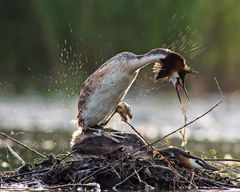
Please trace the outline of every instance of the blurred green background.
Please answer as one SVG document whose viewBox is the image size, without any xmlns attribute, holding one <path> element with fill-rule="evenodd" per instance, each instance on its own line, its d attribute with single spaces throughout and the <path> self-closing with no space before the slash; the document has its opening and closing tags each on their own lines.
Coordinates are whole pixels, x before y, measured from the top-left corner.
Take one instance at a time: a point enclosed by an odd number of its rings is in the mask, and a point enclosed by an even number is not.
<svg viewBox="0 0 240 192">
<path fill-rule="evenodd" d="M 125 1 L 121 0 L 103 0 L 99 1 L 89 0 L 75 0 L 71 1 L 65 0 L 26 0 L 16 1 L 0 0 L 0 95 L 7 95 L 33 92 L 43 94 L 61 89 L 73 95 L 78 93 L 79 87 L 86 77 L 105 61 L 119 52 L 130 51 L 139 54 L 145 53 L 155 47 L 166 47 L 181 53 L 192 67 L 200 73 L 188 84 L 192 91 L 213 91 L 217 88 L 212 80 L 216 75 L 224 91 L 234 91 L 240 88 L 239 84 L 240 59 L 239 55 L 240 45 L 240 1 L 236 0 L 160 0 L 154 0 L 150 1 L 140 0 Z M 151 70 L 147 70 L 149 74 Z"/>
</svg>

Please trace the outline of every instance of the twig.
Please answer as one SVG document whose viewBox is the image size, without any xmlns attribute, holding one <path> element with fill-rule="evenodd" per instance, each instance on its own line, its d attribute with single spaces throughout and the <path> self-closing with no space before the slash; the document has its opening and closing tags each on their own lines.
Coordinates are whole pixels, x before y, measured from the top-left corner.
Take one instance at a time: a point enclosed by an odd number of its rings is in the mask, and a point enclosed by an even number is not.
<svg viewBox="0 0 240 192">
<path fill-rule="evenodd" d="M 125 179 L 118 183 L 113 187 L 111 188 L 114 190 L 116 190 L 116 187 L 122 184 L 129 179 L 135 175 L 135 174 L 137 174 L 135 173 L 140 171 L 144 168 L 142 167 L 137 170 L 136 171 L 136 172 L 134 172 L 125 178 Z"/>
<path fill-rule="evenodd" d="M 168 165 L 168 167 L 163 166 L 159 165 L 154 166 L 157 167 L 159 167 L 163 169 L 167 169 L 173 172 L 173 173 L 181 178 L 187 182 L 191 185 L 195 187 L 196 188 L 198 187 L 193 183 L 190 181 L 188 181 L 188 179 L 180 174 L 171 164 L 169 160 L 166 158 L 164 158 L 164 160 Z"/>
<path fill-rule="evenodd" d="M 200 119 L 210 112 L 223 102 L 223 97 L 221 100 L 206 112 L 196 118 L 188 123 L 179 128 L 163 137 L 160 139 L 150 144 L 153 145 L 154 145 L 160 142 L 164 139 L 177 132 L 187 126 L 191 124 Z M 134 155 L 141 150 L 143 150 L 147 148 L 149 146 L 144 146 L 140 148 L 141 149 L 136 150 L 130 154 L 123 157 L 107 165 L 100 168 L 92 173 L 81 180 L 81 181 L 85 181 L 93 176 L 99 172 L 109 167 L 110 166 L 112 166 L 117 163 L 121 161 L 122 161 L 130 156 Z"/>
<path fill-rule="evenodd" d="M 187 182 L 191 185 L 195 187 L 196 188 L 198 187 L 193 183 L 191 182 L 193 181 L 190 181 L 185 177 L 180 174 L 171 164 L 169 160 L 167 158 L 163 159 L 165 160 L 172 171 L 174 173 L 181 178 Z"/>
<path fill-rule="evenodd" d="M 5 150 L 7 154 L 6 155 L 7 161 L 11 168 L 12 171 L 13 169 L 13 168 L 10 162 L 9 156 L 9 152 L 7 148 L 6 147 L 5 145 Z"/>
<path fill-rule="evenodd" d="M 12 155 L 20 161 L 22 165 L 25 165 L 27 163 L 16 153 L 8 143 L 5 143 L 5 144 L 10 152 L 11 152 Z"/>
<path fill-rule="evenodd" d="M 152 165 L 148 167 L 157 168 L 159 168 L 168 170 L 174 172 L 171 168 L 165 166 L 159 165 L 155 164 L 157 165 Z"/>
<path fill-rule="evenodd" d="M 147 146 L 151 147 L 151 148 L 154 152 L 155 148 L 140 134 L 136 129 L 135 129 L 133 125 L 132 125 L 128 122 L 126 120 L 122 119 L 122 121 L 129 125 L 138 135 L 142 140 L 143 138 L 143 140 L 147 145 Z"/>
<path fill-rule="evenodd" d="M 166 135 L 160 139 L 150 144 L 152 146 L 160 142 L 164 139 L 179 131 L 189 125 L 192 124 L 206 115 L 216 108 L 219 105 L 223 102 L 224 98 L 223 96 L 219 102 L 218 102 L 211 108 L 206 112 L 199 116 L 194 119 L 188 123 L 184 125 L 172 132 Z M 109 166 L 113 166 L 117 163 L 124 160 L 125 159 L 136 154 L 137 153 L 141 150 L 143 150 L 147 148 L 148 146 L 149 145 L 145 146 L 144 146 L 137 150 L 136 150 L 128 155 L 125 156 L 107 165 L 100 168 L 87 176 L 80 181 L 85 181 L 93 176 L 99 172 L 109 167 Z M 148 152 L 148 150 L 145 152 L 144 153 Z"/>
<path fill-rule="evenodd" d="M 78 150 L 75 150 L 69 153 L 64 155 L 65 156 L 61 158 L 60 161 L 61 162 L 62 161 L 76 152 Z"/>
<path fill-rule="evenodd" d="M 208 158 L 203 160 L 208 161 L 213 161 L 211 162 L 216 161 L 223 161 L 236 162 L 240 162 L 240 159 L 228 159 L 218 158 L 216 159 Z"/>
<path fill-rule="evenodd" d="M 224 98 L 224 96 L 222 92 L 221 88 L 216 77 L 214 77 L 214 80 L 217 86 L 217 88 L 222 98 Z"/>
<path fill-rule="evenodd" d="M 107 164 L 107 165 L 102 167 L 98 169 L 92 173 L 88 175 L 80 180 L 81 183 L 84 182 L 90 178 L 95 175 L 99 172 L 102 171 L 107 168 L 114 165 L 116 163 L 121 161 L 122 160 L 124 159 L 122 158 L 119 159 L 111 163 Z"/>
<path fill-rule="evenodd" d="M 55 189 L 59 188 L 74 187 L 78 186 L 81 187 L 89 187 L 100 188 L 99 184 L 97 183 L 92 183 L 84 184 L 78 183 L 75 183 L 71 184 L 65 184 L 61 185 L 51 186 L 45 187 L 48 189 Z"/>
<path fill-rule="evenodd" d="M 66 155 L 59 160 L 60 161 L 55 161 L 53 165 L 50 167 L 48 171 L 49 171 L 49 172 L 53 170 L 54 167 L 60 163 L 65 159 L 75 153 L 77 150 L 75 150 L 67 154 L 64 154 Z"/>
<path fill-rule="evenodd" d="M 225 171 L 232 172 L 234 172 L 239 173 L 240 171 L 240 169 L 238 167 L 234 166 L 225 165 Z"/>
<path fill-rule="evenodd" d="M 181 146 L 185 148 L 186 151 L 187 149 L 187 141 L 188 143 L 186 136 L 186 128 L 187 128 L 186 126 L 183 130 L 179 131 L 179 132 L 182 137 L 182 142 Z M 187 116 L 187 112 L 185 107 L 181 102 L 180 107 L 180 108 L 182 112 L 184 119 L 184 124 L 187 124 L 188 117 Z"/>
<path fill-rule="evenodd" d="M 166 135 L 160 139 L 150 144 L 153 145 L 154 145 L 160 142 L 168 137 L 181 130 L 198 120 L 200 119 L 209 113 L 222 103 L 224 99 L 224 97 L 221 90 L 220 86 L 216 78 L 216 76 L 214 79 L 216 83 L 218 90 L 220 94 L 221 98 L 215 105 L 206 112 L 189 122 L 184 125 L 181 127 L 170 133 Z M 140 150 L 143 148 L 145 148 L 145 145 L 144 147 L 140 148 Z"/>
<path fill-rule="evenodd" d="M 36 154 L 42 157 L 42 158 L 46 158 L 46 156 L 42 154 L 34 149 L 33 149 L 25 144 L 17 140 L 6 134 L 2 132 L 0 132 L 0 136 L 4 137 L 11 140 L 16 143 L 27 149 Z"/>
<path fill-rule="evenodd" d="M 194 178 L 195 172 L 192 172 L 191 175 L 190 183 L 194 183 L 195 185 L 194 181 Z M 190 188 L 190 185 L 189 186 Z"/>
<path fill-rule="evenodd" d="M 225 187 L 223 188 L 230 187 L 235 187 L 235 186 L 231 184 L 225 183 L 211 179 L 212 178 L 206 178 L 199 175 L 196 175 L 197 178 L 201 179 L 201 182 L 205 182 L 204 181 L 210 182 L 215 185 L 219 187 Z"/>
<path fill-rule="evenodd" d="M 223 98 L 218 102 L 210 109 L 206 112 L 196 118 L 188 123 L 179 128 L 174 131 L 173 131 L 170 133 L 166 135 L 160 139 L 159 139 L 156 141 L 150 144 L 153 145 L 154 145 L 160 142 L 170 136 L 186 127 L 198 120 L 200 119 L 209 113 L 223 102 L 224 99 Z"/>
<path fill-rule="evenodd" d="M 116 174 L 119 179 L 122 177 L 120 175 L 114 167 L 111 167 L 111 170 Z"/>
<path fill-rule="evenodd" d="M 153 146 L 137 131 L 131 124 L 124 120 L 123 121 L 129 125 L 140 137 L 144 140 L 148 147 L 149 145 L 153 151 L 155 150 Z M 182 178 L 187 181 L 188 181 L 187 178 L 186 178 L 179 173 L 178 172 L 165 157 L 164 161 L 165 160 L 170 168 L 171 172 L 172 171 L 181 178 Z M 192 182 L 188 183 L 192 185 L 195 187 L 197 186 L 192 183 Z"/>
<path fill-rule="evenodd" d="M 139 183 L 142 183 L 142 180 L 135 168 L 134 167 L 134 171 L 138 179 Z"/>
<path fill-rule="evenodd" d="M 232 181 L 238 181 L 240 178 L 240 177 L 239 177 L 232 179 Z"/>
<path fill-rule="evenodd" d="M 10 176 L 6 177 L 7 179 L 19 177 L 27 175 L 29 175 L 37 173 L 43 173 L 49 171 L 49 168 L 44 169 L 35 171 L 34 171 L 23 173 Z"/>
<path fill-rule="evenodd" d="M 135 172 L 138 179 L 139 183 L 143 183 L 145 185 L 145 189 L 146 191 L 155 190 L 155 187 L 154 187 L 150 185 L 146 182 L 143 180 L 142 180 L 140 176 L 136 170 L 135 168 L 134 171 Z"/>
<path fill-rule="evenodd" d="M 153 145 L 154 145 L 162 141 L 162 140 L 175 133 L 187 126 L 193 123 L 203 117 L 214 109 L 223 102 L 223 97 L 221 100 L 206 112 L 196 118 L 188 123 L 179 128 L 165 136 L 158 140 L 150 144 Z M 82 181 L 80 182 L 85 181 L 93 176 L 99 172 L 109 167 L 110 166 L 115 166 L 113 165 L 121 161 L 122 161 L 130 156 L 134 155 L 135 154 L 141 150 L 145 149 L 149 146 L 144 146 L 140 148 L 141 149 L 136 150 L 130 154 L 123 157 L 107 165 L 100 168 L 87 176 L 81 180 Z"/>
</svg>

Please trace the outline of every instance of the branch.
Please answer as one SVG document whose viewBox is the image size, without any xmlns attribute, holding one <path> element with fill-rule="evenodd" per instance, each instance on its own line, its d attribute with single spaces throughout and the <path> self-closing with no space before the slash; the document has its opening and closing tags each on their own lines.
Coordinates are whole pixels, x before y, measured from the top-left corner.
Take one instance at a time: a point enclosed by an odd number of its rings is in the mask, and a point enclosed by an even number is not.
<svg viewBox="0 0 240 192">
<path fill-rule="evenodd" d="M 132 156 L 136 154 L 138 152 L 142 150 L 147 148 L 148 146 L 149 145 L 141 147 L 141 148 L 134 151 L 128 155 L 125 156 L 109 164 L 98 169 L 92 173 L 82 179 L 81 182 L 83 182 L 90 178 L 101 171 L 102 171 L 107 168 L 111 166 L 116 166 L 116 162 L 117 163 L 121 161 L 122 161 L 130 156 Z M 196 121 L 203 117 L 214 109 L 223 102 L 223 97 L 222 99 L 206 112 L 196 118 L 188 123 L 172 132 L 158 140 L 150 144 L 150 145 L 154 145 L 160 142 L 164 139 L 175 133 L 189 125 L 194 123 Z M 145 151 L 144 153 L 146 153 Z"/>
<path fill-rule="evenodd" d="M 20 145 L 25 148 L 29 150 L 34 153 L 43 158 L 46 158 L 46 156 L 42 154 L 34 149 L 33 149 L 21 142 L 17 140 L 6 134 L 2 132 L 0 132 L 0 136 L 4 137 L 11 140 L 19 145 Z"/>
<path fill-rule="evenodd" d="M 122 121 L 129 125 L 137 134 L 147 145 L 148 146 L 154 151 L 155 150 L 153 146 L 138 132 L 133 126 L 134 125 L 132 125 L 128 122 L 126 120 L 122 119 Z"/>
<path fill-rule="evenodd" d="M 208 161 L 214 162 L 215 161 L 216 162 L 221 161 L 225 161 L 228 162 L 226 161 L 233 162 L 240 162 L 240 159 L 227 159 L 219 158 L 215 159 L 209 158 L 207 158 L 203 160 Z"/>
<path fill-rule="evenodd" d="M 27 172 L 14 175 L 10 176 L 7 176 L 6 179 L 8 179 L 20 177 L 24 176 L 29 175 L 35 174 L 42 173 L 49 171 L 49 168 L 44 169 L 35 171 L 33 171 Z"/>
<path fill-rule="evenodd" d="M 46 188 L 51 190 L 54 189 L 58 189 L 70 187 L 86 187 L 99 188 L 99 184 L 97 183 L 89 183 L 85 184 L 77 183 L 71 183 L 73 184 L 69 183 L 71 184 L 67 184 L 52 186 L 47 186 Z"/>
<path fill-rule="evenodd" d="M 60 163 L 62 161 L 73 154 L 76 153 L 77 150 L 75 150 L 63 156 L 60 160 Z"/>
<path fill-rule="evenodd" d="M 154 145 L 158 143 L 159 142 L 160 142 L 170 136 L 186 127 L 190 125 L 196 121 L 200 119 L 209 113 L 213 110 L 223 102 L 224 98 L 223 98 L 218 102 L 210 109 L 206 112 L 196 118 L 188 123 L 179 128 L 174 131 L 173 131 L 170 133 L 166 135 L 160 139 L 150 144 L 153 145 Z"/>
<path fill-rule="evenodd" d="M 122 184 L 126 181 L 132 177 L 137 173 L 143 169 L 143 167 L 139 168 L 139 169 L 128 176 L 123 180 L 115 185 L 113 185 L 115 186 L 111 188 L 114 190 L 116 190 L 116 187 Z"/>
<path fill-rule="evenodd" d="M 21 163 L 23 165 L 27 164 L 26 163 L 20 156 L 20 155 L 16 153 L 8 143 L 5 143 L 6 146 L 13 156 L 18 159 Z"/>
</svg>

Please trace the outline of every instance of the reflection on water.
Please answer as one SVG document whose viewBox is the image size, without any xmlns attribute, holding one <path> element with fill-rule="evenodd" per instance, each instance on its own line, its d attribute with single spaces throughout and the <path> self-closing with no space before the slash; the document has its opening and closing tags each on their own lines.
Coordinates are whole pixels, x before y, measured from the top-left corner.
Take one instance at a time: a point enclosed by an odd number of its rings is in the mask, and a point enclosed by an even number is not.
<svg viewBox="0 0 240 192">
<path fill-rule="evenodd" d="M 76 117 L 77 111 L 77 97 L 70 100 L 45 99 L 37 97 L 16 97 L 14 98 L 0 98 L 0 127 L 6 129 L 35 130 L 37 129 L 46 131 L 59 129 L 60 128 L 72 131 L 76 128 L 69 122 Z M 173 97 L 164 95 L 152 97 L 138 97 L 133 95 L 125 100 L 131 105 L 134 117 L 132 123 L 138 130 L 146 136 L 152 138 L 156 137 L 160 134 L 167 134 L 183 124 L 183 116 L 180 110 L 178 101 L 175 95 Z M 207 139 L 211 141 L 224 140 L 229 141 L 238 140 L 240 133 L 240 114 L 239 109 L 240 103 L 240 99 L 232 98 L 230 96 L 225 99 L 223 104 L 222 104 L 213 111 L 189 127 L 187 133 L 191 138 L 199 140 Z M 191 104 L 186 104 L 187 109 L 188 119 L 191 120 L 210 109 L 219 99 L 220 97 L 212 96 L 201 98 L 191 98 Z M 130 131 L 130 128 L 122 123 L 117 114 L 110 123 L 113 127 L 124 130 Z"/>
</svg>

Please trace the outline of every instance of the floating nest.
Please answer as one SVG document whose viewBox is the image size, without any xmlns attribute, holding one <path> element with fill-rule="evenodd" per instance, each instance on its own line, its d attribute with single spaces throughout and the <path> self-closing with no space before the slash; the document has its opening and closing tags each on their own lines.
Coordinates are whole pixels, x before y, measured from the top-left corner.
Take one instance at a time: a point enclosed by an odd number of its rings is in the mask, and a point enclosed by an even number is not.
<svg viewBox="0 0 240 192">
<path fill-rule="evenodd" d="M 103 190 L 132 190 L 136 191 L 141 190 L 178 190 L 201 189 L 219 189 L 240 188 L 240 184 L 239 179 L 232 179 L 228 177 L 224 177 L 216 172 L 205 170 L 196 170 L 182 167 L 180 163 L 175 159 L 163 153 L 164 150 L 154 150 L 140 138 L 133 134 L 122 133 L 107 129 L 108 132 L 117 134 L 118 142 L 108 138 L 104 134 L 86 133 L 76 132 L 73 140 L 72 153 L 65 155 L 61 158 L 57 158 L 52 155 L 48 155 L 43 161 L 37 164 L 26 164 L 20 167 L 16 171 L 10 172 L 4 172 L 0 173 L 0 189 L 8 190 L 54 190 L 58 189 L 65 190 L 92 190 L 96 191 Z M 6 137 L 16 141 L 16 140 L 2 133 L 0 133 Z M 78 155 L 78 158 L 71 156 L 74 154 Z M 36 151 L 31 149 L 32 151 L 41 155 Z M 28 149 L 30 147 L 24 146 Z"/>
<path fill-rule="evenodd" d="M 111 153 L 100 157 L 85 158 L 78 160 L 67 160 L 66 156 L 61 159 L 55 158 L 51 155 L 46 159 L 39 163 L 34 165 L 28 164 L 21 167 L 15 172 L 5 172 L 0 175 L 1 188 L 9 190 L 12 189 L 17 190 L 15 189 L 56 190 L 54 189 L 71 190 L 75 189 L 82 190 L 117 190 L 175 190 L 179 189 L 183 190 L 190 189 L 218 189 L 235 188 L 240 187 L 240 184 L 229 178 L 220 176 L 218 173 L 206 171 L 185 169 L 177 165 L 177 163 L 170 159 L 157 157 L 156 159 L 144 154 L 130 155 L 121 148 L 119 148 Z"/>
</svg>

